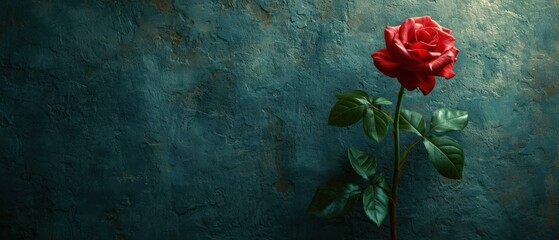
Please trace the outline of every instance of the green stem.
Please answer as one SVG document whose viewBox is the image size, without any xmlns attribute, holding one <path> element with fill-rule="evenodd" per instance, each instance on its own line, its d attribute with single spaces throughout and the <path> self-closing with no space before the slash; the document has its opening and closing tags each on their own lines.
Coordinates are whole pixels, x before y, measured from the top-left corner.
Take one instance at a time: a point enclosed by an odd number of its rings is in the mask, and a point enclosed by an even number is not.
<svg viewBox="0 0 559 240">
<path fill-rule="evenodd" d="M 399 119 L 401 106 L 404 93 L 405 89 L 402 85 L 398 94 L 398 99 L 395 112 L 394 119 L 394 151 L 395 151 L 393 179 L 391 196 L 390 209 L 391 236 L 391 240 L 397 240 L 396 210 L 397 202 L 397 192 L 401 170 L 400 164 L 400 159 L 399 126 Z"/>
</svg>

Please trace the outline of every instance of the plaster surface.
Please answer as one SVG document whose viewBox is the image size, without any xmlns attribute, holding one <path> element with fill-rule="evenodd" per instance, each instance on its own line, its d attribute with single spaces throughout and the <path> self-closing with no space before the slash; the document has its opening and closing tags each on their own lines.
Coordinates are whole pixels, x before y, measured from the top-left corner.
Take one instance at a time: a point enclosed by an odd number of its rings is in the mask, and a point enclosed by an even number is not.
<svg viewBox="0 0 559 240">
<path fill-rule="evenodd" d="M 442 25 L 453 29 L 460 52 L 453 80 L 439 79 L 433 92 L 425 97 L 419 92 L 407 92 L 403 107 L 429 115 L 431 111 L 446 106 L 468 110 L 471 122 L 463 132 L 450 134 L 462 143 L 466 156 L 463 180 L 455 181 L 440 178 L 421 147 L 413 150 L 399 187 L 399 234 L 402 239 L 559 239 L 559 2 L 555 0 L 514 1 L 510 0 L 346 0 L 211 0 L 32 0 L 0 1 L 0 239 L 388 239 L 388 221 L 378 229 L 364 214 L 359 204 L 345 219 L 326 220 L 307 215 L 305 210 L 319 184 L 335 176 L 354 176 L 344 154 L 349 145 L 374 152 L 384 173 L 390 173 L 392 153 L 390 137 L 379 145 L 366 138 L 360 127 L 338 128 L 327 126 L 327 117 L 337 92 L 359 89 L 395 101 L 398 82 L 383 75 L 373 67 L 369 54 L 384 47 L 383 30 L 386 25 L 398 25 L 407 17 L 430 15 Z"/>
</svg>

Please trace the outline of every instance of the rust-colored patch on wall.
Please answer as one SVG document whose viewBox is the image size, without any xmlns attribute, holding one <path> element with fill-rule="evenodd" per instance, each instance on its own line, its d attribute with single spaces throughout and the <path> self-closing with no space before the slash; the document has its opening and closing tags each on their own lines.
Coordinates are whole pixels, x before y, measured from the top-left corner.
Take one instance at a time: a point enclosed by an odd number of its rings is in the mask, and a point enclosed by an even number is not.
<svg viewBox="0 0 559 240">
<path fill-rule="evenodd" d="M 170 30 L 165 32 L 166 38 L 171 41 L 171 42 L 175 48 L 180 46 L 181 43 L 183 38 L 181 34 L 176 31 Z"/>
<path fill-rule="evenodd" d="M 551 80 L 550 84 L 544 86 L 544 92 L 545 92 L 547 96 L 555 95 L 555 94 L 559 93 L 559 78 L 558 80 L 552 81 Z"/>
<path fill-rule="evenodd" d="M 548 126 L 552 125 L 551 119 L 542 111 L 541 106 L 542 105 L 537 105 L 534 115 L 534 122 L 536 123 L 531 126 L 533 127 L 532 132 L 533 134 L 540 135 L 546 133 L 547 129 L 543 126 Z"/>
<path fill-rule="evenodd" d="M 178 102 L 185 105 L 186 106 L 196 108 L 198 107 L 197 99 L 204 94 L 204 90 L 199 86 L 195 86 L 191 91 L 189 90 L 177 91 L 172 94 L 177 102 Z"/>
<path fill-rule="evenodd" d="M 284 201 L 287 201 L 293 190 L 293 184 L 291 181 L 283 179 L 280 175 L 273 184 L 275 191 L 281 194 Z"/>
<path fill-rule="evenodd" d="M 551 174 L 546 176 L 544 181 L 546 192 L 546 204 L 543 208 L 545 215 L 546 221 L 549 227 L 553 229 L 557 228 L 556 216 L 557 212 L 554 210 L 556 205 L 559 204 L 559 193 L 557 189 L 557 179 Z"/>
<path fill-rule="evenodd" d="M 529 201 L 528 196 L 525 189 L 526 185 L 524 184 L 514 184 L 520 181 L 527 181 L 533 178 L 532 174 L 525 172 L 521 173 L 513 174 L 508 174 L 504 176 L 501 180 L 501 185 L 508 189 L 505 192 L 492 190 L 493 193 L 496 194 L 496 198 L 503 204 L 521 204 L 519 205 L 525 204 Z"/>
<path fill-rule="evenodd" d="M 193 48 L 190 48 L 187 52 L 187 59 L 186 59 L 189 66 L 195 67 L 206 66 L 209 62 L 209 61 L 208 57 L 201 52 Z"/>
<path fill-rule="evenodd" d="M 290 181 L 279 178 L 273 183 L 273 185 L 274 189 L 278 192 L 283 193 L 285 193 L 289 191 L 293 188 L 293 184 Z"/>
<path fill-rule="evenodd" d="M 330 17 L 334 14 L 332 3 L 332 0 L 324 0 L 318 4 L 320 11 L 321 11 L 320 18 L 323 19 Z"/>
<path fill-rule="evenodd" d="M 264 27 L 268 27 L 270 23 L 270 19 L 271 17 L 270 13 L 271 9 L 276 5 L 273 5 L 269 8 L 266 9 L 250 0 L 248 1 L 247 1 L 245 5 L 245 9 L 247 10 L 251 17 L 261 22 L 261 26 Z"/>
<path fill-rule="evenodd" d="M 171 2 L 168 0 L 148 0 L 149 3 L 156 7 L 157 10 L 164 13 L 169 13 L 173 11 L 173 7 Z"/>
<path fill-rule="evenodd" d="M 349 16 L 347 21 L 346 23 L 349 31 L 352 32 L 356 32 L 359 25 L 360 24 L 363 22 L 363 16 L 362 14 L 358 14 L 354 16 Z"/>
<path fill-rule="evenodd" d="M 553 96 L 559 94 L 559 80 L 551 69 L 556 69 L 557 61 L 559 55 L 552 49 L 559 50 L 559 40 L 555 40 L 549 48 L 552 51 L 538 52 L 534 52 L 526 67 L 528 74 L 531 77 L 531 81 L 526 82 L 529 88 L 527 90 L 527 94 L 533 101 L 540 102 L 548 96 Z M 557 29 L 559 32 L 559 27 Z"/>
</svg>

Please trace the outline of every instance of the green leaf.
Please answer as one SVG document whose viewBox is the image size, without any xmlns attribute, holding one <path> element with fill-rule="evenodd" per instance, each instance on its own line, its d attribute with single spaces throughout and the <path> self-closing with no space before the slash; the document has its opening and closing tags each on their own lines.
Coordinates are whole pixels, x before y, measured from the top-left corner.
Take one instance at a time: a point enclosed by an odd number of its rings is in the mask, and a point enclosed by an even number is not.
<svg viewBox="0 0 559 240">
<path fill-rule="evenodd" d="M 368 180 L 373 177 L 376 171 L 377 164 L 376 160 L 373 155 L 363 152 L 355 148 L 351 147 L 348 150 L 348 157 L 352 167 L 356 172 L 358 174 L 364 178 Z"/>
<path fill-rule="evenodd" d="M 316 216 L 329 218 L 341 216 L 353 208 L 361 192 L 360 186 L 341 180 L 334 180 L 322 185 L 318 188 L 310 204 L 307 209 L 308 212 Z"/>
<path fill-rule="evenodd" d="M 379 142 L 383 139 L 386 134 L 388 130 L 388 125 L 386 115 L 382 112 L 374 108 L 367 108 L 363 120 L 363 127 L 365 132 L 367 136 L 376 141 Z"/>
<path fill-rule="evenodd" d="M 467 126 L 468 122 L 468 113 L 465 111 L 455 109 L 447 108 L 442 108 L 433 112 L 431 120 L 430 127 L 431 131 L 440 132 L 444 132 L 456 130 L 462 130 Z"/>
<path fill-rule="evenodd" d="M 352 90 L 354 91 L 343 93 L 337 93 L 336 96 L 339 100 L 349 98 L 353 98 L 362 99 L 366 101 L 363 103 L 368 103 L 368 101 L 369 97 L 367 93 L 361 90 Z"/>
<path fill-rule="evenodd" d="M 447 136 L 430 136 L 424 139 L 424 144 L 428 153 L 429 158 L 439 173 L 445 177 L 452 179 L 461 179 L 463 174 L 464 160 L 464 154 L 463 150 L 459 144 L 453 139 Z"/>
<path fill-rule="evenodd" d="M 399 126 L 400 130 L 417 134 L 417 135 L 421 136 L 424 134 L 425 128 L 425 121 L 423 117 L 420 113 L 403 109 L 400 112 L 400 117 Z"/>
<path fill-rule="evenodd" d="M 373 102 L 373 104 L 378 105 L 390 105 L 393 103 L 387 99 L 383 97 L 380 97 L 376 98 Z"/>
<path fill-rule="evenodd" d="M 362 96 L 356 96 L 340 98 L 335 104 L 331 110 L 328 121 L 328 124 L 340 127 L 345 127 L 353 124 L 359 121 L 362 117 L 367 108 L 368 103 L 367 99 Z"/>
<path fill-rule="evenodd" d="M 389 197 L 388 193 L 389 189 L 388 184 L 386 180 L 382 174 L 379 181 L 375 184 L 368 187 L 365 191 L 363 195 L 363 204 L 366 215 L 379 227 L 386 218 L 388 214 L 389 208 Z"/>
</svg>

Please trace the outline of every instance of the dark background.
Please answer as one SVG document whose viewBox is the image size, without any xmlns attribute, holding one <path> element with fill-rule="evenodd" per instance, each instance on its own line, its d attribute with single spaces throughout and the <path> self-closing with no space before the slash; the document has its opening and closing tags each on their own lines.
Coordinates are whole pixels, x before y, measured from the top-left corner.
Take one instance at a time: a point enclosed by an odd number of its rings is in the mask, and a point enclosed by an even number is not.
<svg viewBox="0 0 559 240">
<path fill-rule="evenodd" d="M 326 121 L 335 93 L 359 88 L 395 101 L 398 82 L 379 73 L 371 63 L 370 53 L 384 47 L 383 30 L 386 25 L 398 25 L 407 17 L 430 15 L 442 25 L 453 29 L 461 53 L 454 69 L 458 76 L 448 81 L 440 78 L 432 94 L 425 97 L 419 92 L 408 92 L 403 107 L 428 115 L 444 105 L 470 111 L 470 123 L 464 132 L 451 134 L 463 144 L 466 155 L 463 181 L 446 180 L 437 174 L 421 146 L 412 151 L 400 185 L 399 228 L 401 239 L 559 239 L 559 106 L 559 2 L 554 0 L 515 1 L 511 0 L 347 0 L 276 0 L 75 0 L 2 0 L 0 10 L 0 239 L 388 239 L 388 223 L 378 229 L 363 213 L 361 204 L 344 219 L 323 220 L 304 213 L 317 185 L 335 176 L 354 176 L 344 156 L 349 145 L 374 152 L 386 174 L 390 172 L 392 155 L 391 138 L 378 145 L 365 137 L 360 126 L 344 128 L 328 127 Z M 403 143 L 414 139 L 404 136 Z"/>
</svg>

